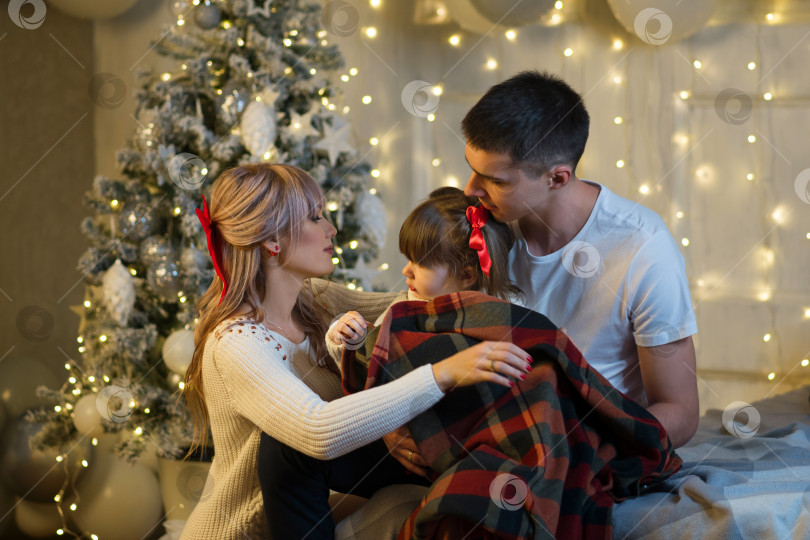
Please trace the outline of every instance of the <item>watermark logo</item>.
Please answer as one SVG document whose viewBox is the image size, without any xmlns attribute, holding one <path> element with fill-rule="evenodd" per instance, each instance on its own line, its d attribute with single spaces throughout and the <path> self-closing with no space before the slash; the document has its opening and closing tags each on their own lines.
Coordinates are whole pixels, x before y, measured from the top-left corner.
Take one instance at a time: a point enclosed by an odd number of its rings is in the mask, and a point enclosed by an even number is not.
<svg viewBox="0 0 810 540">
<path fill-rule="evenodd" d="M 330 33 L 339 37 L 347 37 L 351 35 L 358 29 L 360 17 L 358 10 L 349 3 L 342 0 L 334 0 L 327 3 L 322 10 L 322 22 L 325 29 Z"/>
<path fill-rule="evenodd" d="M 116 75 L 109 73 L 99 73 L 92 78 L 89 87 L 89 95 L 92 101 L 98 106 L 103 108 L 112 110 L 117 108 L 125 101 L 127 93 L 127 86 L 123 80 Z"/>
<path fill-rule="evenodd" d="M 495 477 L 490 486 L 489 491 L 491 499 L 499 508 L 510 511 L 518 510 L 523 506 L 529 491 L 526 482 L 520 477 L 507 473 L 502 473 Z"/>
<path fill-rule="evenodd" d="M 96 406 L 101 416 L 107 420 L 117 423 L 124 423 L 131 417 L 134 409 L 134 401 L 132 393 L 128 390 L 122 387 L 114 385 L 110 385 L 102 389 L 98 394 L 96 400 Z"/>
<path fill-rule="evenodd" d="M 182 153 L 173 157 L 168 163 L 167 168 L 172 181 L 180 188 L 189 191 L 193 191 L 199 189 L 205 181 L 208 169 L 204 161 L 194 154 L 188 153 Z"/>
<path fill-rule="evenodd" d="M 572 241 L 564 249 L 562 255 L 562 264 L 569 273 L 577 277 L 588 278 L 596 274 L 599 269 L 601 258 L 597 249 L 593 246 L 583 241 Z"/>
<path fill-rule="evenodd" d="M 43 24 L 46 14 L 46 6 L 43 0 L 10 0 L 8 7 L 8 11 L 10 18 L 14 24 L 21 28 L 29 30 L 37 29 Z M 25 9 L 27 16 L 22 13 Z"/>
<path fill-rule="evenodd" d="M 18 331 L 25 339 L 36 342 L 42 342 L 46 341 L 51 337 L 54 327 L 54 319 L 52 314 L 41 306 L 30 305 L 23 308 L 18 314 L 16 320 L 16 326 Z"/>
<path fill-rule="evenodd" d="M 642 10 L 638 13 L 634 20 L 634 28 L 635 32 L 640 39 L 645 42 L 652 45 L 661 45 L 666 43 L 672 34 L 673 26 L 672 19 L 665 12 L 655 8 L 650 7 Z"/>
<path fill-rule="evenodd" d="M 733 88 L 726 88 L 717 94 L 714 104 L 715 111 L 718 117 L 725 122 L 734 125 L 739 125 L 743 124 L 750 118 L 753 108 L 753 101 L 751 97 L 741 90 Z"/>
<path fill-rule="evenodd" d="M 207 467 L 191 464 L 184 467 L 180 472 L 177 478 L 176 485 L 178 492 L 189 501 L 193 503 L 203 502 L 209 498 L 213 490 L 214 482 L 213 476 L 209 474 Z"/>
<path fill-rule="evenodd" d="M 794 183 L 794 188 L 799 198 L 806 204 L 810 204 L 810 168 L 807 168 L 799 173 Z"/>
<path fill-rule="evenodd" d="M 439 105 L 440 97 L 433 92 L 434 85 L 421 80 L 414 80 L 407 84 L 403 89 L 401 95 L 401 101 L 403 106 L 411 115 L 423 118 L 433 113 L 435 113 Z"/>
<path fill-rule="evenodd" d="M 759 428 L 761 419 L 759 411 L 749 403 L 740 401 L 735 401 L 727 406 L 722 413 L 722 422 L 726 430 L 731 434 L 740 438 L 750 438 L 754 436 Z M 740 415 L 744 416 L 746 421 L 744 424 L 737 419 Z"/>
</svg>

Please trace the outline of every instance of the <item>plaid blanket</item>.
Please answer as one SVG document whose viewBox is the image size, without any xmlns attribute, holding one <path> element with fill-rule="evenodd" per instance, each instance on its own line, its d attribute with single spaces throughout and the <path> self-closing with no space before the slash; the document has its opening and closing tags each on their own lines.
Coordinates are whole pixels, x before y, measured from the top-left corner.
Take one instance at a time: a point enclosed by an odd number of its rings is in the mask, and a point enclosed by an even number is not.
<svg viewBox="0 0 810 540">
<path fill-rule="evenodd" d="M 400 538 L 432 538 L 439 524 L 471 535 L 466 538 L 612 538 L 611 514 L 614 501 L 638 495 L 644 485 L 664 480 L 681 467 L 662 425 L 641 406 L 614 388 L 588 364 L 571 341 L 543 315 L 477 292 L 461 292 L 439 297 L 430 302 L 402 302 L 394 305 L 380 327 L 371 329 L 363 349 L 345 352 L 342 361 L 344 391 L 349 393 L 388 382 L 426 364 L 437 362 L 483 340 L 512 341 L 533 356 L 533 370 L 511 389 L 496 384 L 480 384 L 451 391 L 439 403 L 410 422 L 407 426 L 431 468 L 433 486 L 401 530 Z"/>
</svg>

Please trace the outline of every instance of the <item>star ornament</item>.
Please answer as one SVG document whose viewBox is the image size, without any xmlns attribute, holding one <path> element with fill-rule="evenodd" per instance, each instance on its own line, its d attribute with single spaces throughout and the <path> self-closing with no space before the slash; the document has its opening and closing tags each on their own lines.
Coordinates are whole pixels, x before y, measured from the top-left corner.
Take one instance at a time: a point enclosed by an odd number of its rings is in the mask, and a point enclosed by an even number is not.
<svg viewBox="0 0 810 540">
<path fill-rule="evenodd" d="M 265 18 L 269 19 L 271 14 L 270 9 L 270 5 L 272 0 L 264 0 L 263 7 L 258 7 L 257 2 L 258 4 L 259 0 L 248 0 L 248 16 L 261 15 Z"/>
<path fill-rule="evenodd" d="M 309 111 L 304 114 L 299 114 L 294 111 L 290 111 L 290 121 L 289 130 L 293 137 L 299 140 L 309 136 L 316 136 L 320 134 L 319 131 L 312 126 L 312 117 L 313 111 Z"/>
<path fill-rule="evenodd" d="M 326 152 L 331 166 L 334 167 L 339 155 L 342 153 L 354 154 L 356 150 L 348 141 L 350 133 L 351 126 L 349 123 L 337 128 L 324 123 L 324 138 L 314 144 L 313 148 L 319 151 Z"/>
</svg>

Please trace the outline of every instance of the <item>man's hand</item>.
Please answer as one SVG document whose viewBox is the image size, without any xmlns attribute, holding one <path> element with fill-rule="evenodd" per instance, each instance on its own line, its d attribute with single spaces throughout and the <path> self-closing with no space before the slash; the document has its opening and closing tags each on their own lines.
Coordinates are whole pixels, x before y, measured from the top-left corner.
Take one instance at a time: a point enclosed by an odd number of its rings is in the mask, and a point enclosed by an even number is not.
<svg viewBox="0 0 810 540">
<path fill-rule="evenodd" d="M 421 476 L 426 477 L 426 463 L 419 452 L 414 440 L 405 425 L 382 437 L 391 455 L 395 458 L 408 470 Z"/>
<path fill-rule="evenodd" d="M 699 416 L 699 401 L 697 387 L 696 360 L 693 342 L 691 336 L 671 343 L 654 347 L 638 347 L 638 354 L 644 387 L 648 402 L 648 410 L 659 420 L 666 430 L 673 446 L 677 448 L 687 443 L 694 435 L 697 429 Z"/>
</svg>

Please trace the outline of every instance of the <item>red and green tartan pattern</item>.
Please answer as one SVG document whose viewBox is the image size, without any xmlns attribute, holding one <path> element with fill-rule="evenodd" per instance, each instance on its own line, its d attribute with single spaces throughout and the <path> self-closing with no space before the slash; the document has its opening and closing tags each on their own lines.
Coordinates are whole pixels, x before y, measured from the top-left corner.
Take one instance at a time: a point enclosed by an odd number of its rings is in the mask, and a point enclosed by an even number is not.
<svg viewBox="0 0 810 540">
<path fill-rule="evenodd" d="M 678 470 L 682 462 L 673 450 L 664 428 L 646 409 L 617 390 L 587 362 L 569 338 L 540 313 L 476 292 L 461 292 L 439 297 L 430 302 L 402 302 L 394 305 L 380 327 L 371 329 L 364 348 L 343 353 L 344 390 L 349 393 L 386 383 L 424 365 L 433 364 L 483 340 L 513 342 L 533 356 L 532 371 L 510 389 L 496 384 L 481 384 L 452 390 L 437 404 L 408 423 L 408 427 L 429 467 L 434 485 L 401 530 L 400 539 L 432 538 L 440 521 L 449 520 L 471 538 L 612 538 L 611 515 L 614 501 L 638 495 L 644 485 L 660 482 Z"/>
</svg>

